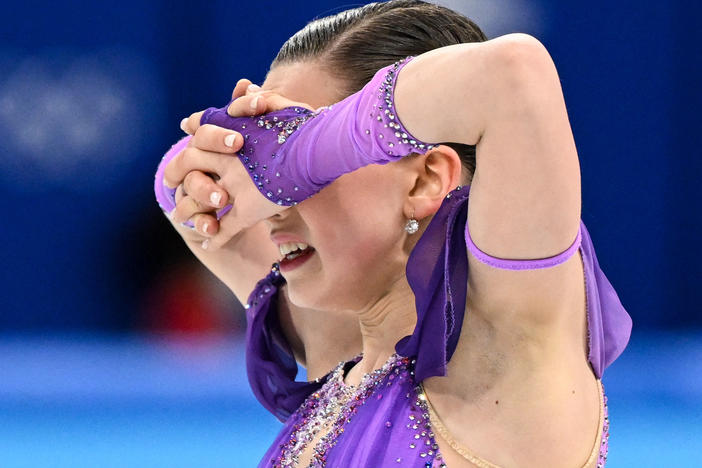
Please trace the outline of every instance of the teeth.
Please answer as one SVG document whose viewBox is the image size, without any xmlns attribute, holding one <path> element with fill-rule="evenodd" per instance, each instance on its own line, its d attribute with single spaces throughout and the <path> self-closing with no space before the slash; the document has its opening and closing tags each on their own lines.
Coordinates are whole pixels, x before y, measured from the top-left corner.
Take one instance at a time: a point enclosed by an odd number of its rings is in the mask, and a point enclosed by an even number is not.
<svg viewBox="0 0 702 468">
<path fill-rule="evenodd" d="M 290 243 L 284 243 L 279 245 L 279 249 L 281 256 L 285 256 L 297 250 L 301 251 L 307 249 L 309 245 L 302 243 L 288 242 Z"/>
</svg>

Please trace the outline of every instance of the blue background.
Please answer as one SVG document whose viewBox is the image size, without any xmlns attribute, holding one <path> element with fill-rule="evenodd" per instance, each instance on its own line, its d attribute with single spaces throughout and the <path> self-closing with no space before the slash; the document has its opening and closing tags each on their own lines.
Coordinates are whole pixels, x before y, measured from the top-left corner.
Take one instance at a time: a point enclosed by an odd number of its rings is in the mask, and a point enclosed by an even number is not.
<svg viewBox="0 0 702 468">
<path fill-rule="evenodd" d="M 181 2 L 24 1 L 3 9 L 0 31 L 0 197 L 5 224 L 0 241 L 0 418 L 0 466 L 250 466 L 278 427 L 251 397 L 240 366 L 243 319 L 239 305 L 213 277 L 196 263 L 153 201 L 153 173 L 163 151 L 182 135 L 177 122 L 194 111 L 226 102 L 236 81 L 243 76 L 260 83 L 282 42 L 312 19 L 363 4 L 337 1 Z M 597 250 L 599 261 L 634 321 L 633 343 L 605 378 L 613 411 L 612 466 L 665 466 L 653 456 L 681 455 L 677 466 L 696 466 L 702 425 L 700 359 L 702 255 L 696 245 L 702 234 L 699 110 L 702 104 L 699 23 L 702 7 L 699 2 L 581 2 L 508 0 L 443 1 L 469 15 L 492 37 L 514 31 L 529 32 L 545 43 L 557 65 L 580 158 L 583 189 L 583 216 Z M 185 361 L 166 358 L 174 345 Z"/>
</svg>

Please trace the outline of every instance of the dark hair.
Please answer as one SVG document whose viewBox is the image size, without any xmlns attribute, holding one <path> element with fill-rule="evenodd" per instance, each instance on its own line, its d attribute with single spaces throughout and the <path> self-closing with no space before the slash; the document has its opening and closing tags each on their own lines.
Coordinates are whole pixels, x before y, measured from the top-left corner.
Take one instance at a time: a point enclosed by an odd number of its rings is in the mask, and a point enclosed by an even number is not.
<svg viewBox="0 0 702 468">
<path fill-rule="evenodd" d="M 319 62 L 322 68 L 346 86 L 339 100 L 358 91 L 371 80 L 378 70 L 410 55 L 415 56 L 440 47 L 462 43 L 486 41 L 487 37 L 473 21 L 451 9 L 419 0 L 391 0 L 386 2 L 371 3 L 361 7 L 343 11 L 334 15 L 315 19 L 285 42 L 271 65 L 271 69 L 277 66 L 307 60 Z M 458 153 L 464 166 L 473 174 L 475 170 L 475 146 L 450 142 L 444 142 Z"/>
</svg>

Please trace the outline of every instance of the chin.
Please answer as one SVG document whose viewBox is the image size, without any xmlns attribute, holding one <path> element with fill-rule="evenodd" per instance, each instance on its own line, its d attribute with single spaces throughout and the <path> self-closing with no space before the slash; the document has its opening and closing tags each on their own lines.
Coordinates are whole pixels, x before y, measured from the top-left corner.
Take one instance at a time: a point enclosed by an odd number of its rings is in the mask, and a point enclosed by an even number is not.
<svg viewBox="0 0 702 468">
<path fill-rule="evenodd" d="M 295 306 L 308 309 L 333 312 L 352 311 L 357 311 L 362 309 L 369 301 L 364 302 L 364 295 L 357 291 L 347 288 L 343 290 L 333 289 L 328 289 L 316 282 L 296 281 L 294 280 L 287 283 L 287 292 L 289 301 Z M 349 284 L 340 281 L 338 284 Z"/>
</svg>

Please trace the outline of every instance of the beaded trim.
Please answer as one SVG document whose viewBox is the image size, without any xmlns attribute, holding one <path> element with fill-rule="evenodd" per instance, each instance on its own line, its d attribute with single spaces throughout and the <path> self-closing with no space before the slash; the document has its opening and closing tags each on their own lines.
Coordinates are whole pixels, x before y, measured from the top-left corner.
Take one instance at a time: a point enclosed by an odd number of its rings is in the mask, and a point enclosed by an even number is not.
<svg viewBox="0 0 702 468">
<path fill-rule="evenodd" d="M 278 117 L 273 117 L 269 120 L 262 117 L 258 118 L 257 124 L 258 128 L 273 129 L 278 132 L 277 142 L 280 146 L 286 141 L 288 136 L 289 136 L 297 130 L 301 124 L 317 115 L 316 113 L 309 113 L 307 109 L 296 106 L 292 106 L 296 113 L 303 113 L 303 115 L 292 119 L 293 120 L 280 121 Z M 256 139 L 253 143 L 257 143 Z"/>
<path fill-rule="evenodd" d="M 261 193 L 269 199 L 279 205 L 293 206 L 302 200 L 292 194 L 286 192 L 280 187 L 274 187 L 275 184 L 271 184 L 271 179 L 281 177 L 280 171 L 267 172 L 267 164 L 259 164 L 258 158 L 251 160 L 254 152 L 254 147 L 247 144 L 248 148 L 242 147 L 238 155 L 244 166 L 250 174 L 251 178 Z M 265 115 L 251 118 L 258 128 L 277 132 L 277 142 L 280 146 L 307 121 L 319 115 L 301 107 L 295 106 L 290 108 L 299 116 L 289 119 L 282 120 L 277 116 Z M 245 132 L 248 124 L 242 124 L 240 129 L 244 135 L 245 144 L 249 142 L 251 135 Z M 274 161 L 278 155 L 274 152 L 267 156 Z M 250 141 L 254 146 L 260 142 L 257 137 Z M 296 192 L 300 189 L 295 185 L 292 190 Z"/>
<path fill-rule="evenodd" d="M 252 294 L 249 298 L 249 301 L 243 306 L 247 310 L 258 305 L 259 301 L 264 299 L 268 295 L 272 292 L 271 286 L 261 284 L 269 278 L 270 278 L 274 281 L 281 277 L 279 263 L 272 263 L 272 266 L 269 275 L 260 282 L 257 285 Z M 259 290 L 259 286 L 262 286 L 262 290 Z"/>
<path fill-rule="evenodd" d="M 387 140 L 386 145 L 389 148 L 394 148 L 396 144 L 402 143 L 411 147 L 423 153 L 437 146 L 434 144 L 429 144 L 419 141 L 412 136 L 401 123 L 397 115 L 394 100 L 394 91 L 399 73 L 399 69 L 403 67 L 415 57 L 413 56 L 407 56 L 407 57 L 394 63 L 388 70 L 383 81 L 379 87 L 377 96 L 381 103 L 378 107 L 378 114 L 375 116 L 376 120 L 383 123 L 383 127 L 392 129 L 396 138 L 395 142 Z M 394 156 L 395 152 L 391 149 L 386 149 L 387 155 Z M 383 134 L 379 133 L 376 137 L 381 140 L 385 138 Z M 365 132 L 370 135 L 370 129 Z M 386 107 L 382 106 L 383 101 Z M 369 114 L 373 117 L 374 113 Z"/>
<path fill-rule="evenodd" d="M 297 411 L 301 417 L 300 421 L 294 425 L 288 441 L 281 446 L 281 453 L 273 462 L 273 467 L 285 467 L 297 465 L 301 454 L 308 446 L 323 430 L 328 429 L 327 433 L 318 441 L 313 450 L 309 467 L 325 467 L 328 451 L 337 443 L 339 436 L 343 434 L 344 427 L 377 387 L 393 369 L 409 366 L 410 359 L 393 354 L 382 367 L 364 375 L 357 386 L 344 384 L 344 370 L 345 362 L 340 362 L 320 390 L 311 394 Z M 353 359 L 358 362 L 360 355 Z"/>
</svg>

